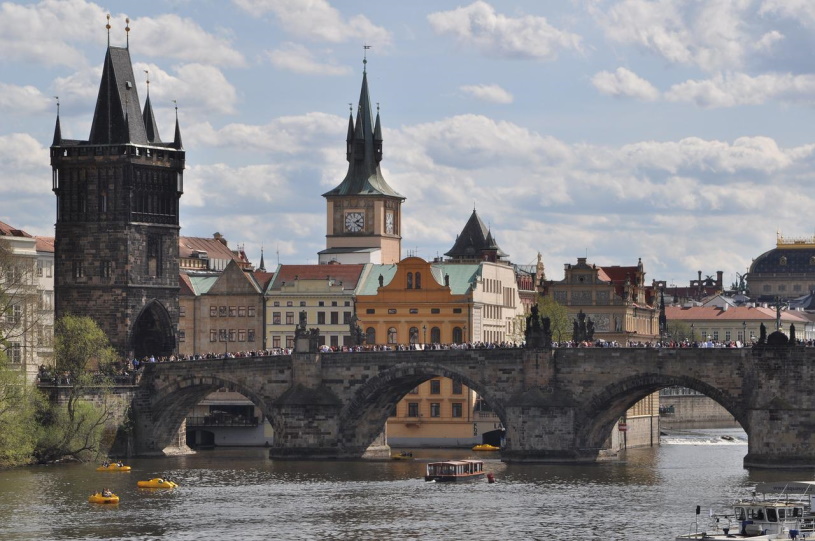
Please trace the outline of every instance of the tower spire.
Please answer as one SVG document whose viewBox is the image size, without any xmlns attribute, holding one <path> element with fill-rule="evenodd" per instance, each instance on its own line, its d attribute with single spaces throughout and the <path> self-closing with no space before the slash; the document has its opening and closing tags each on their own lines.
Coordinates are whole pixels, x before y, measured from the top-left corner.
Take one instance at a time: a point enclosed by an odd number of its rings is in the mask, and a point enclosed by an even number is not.
<svg viewBox="0 0 815 541">
<path fill-rule="evenodd" d="M 174 148 L 179 149 L 179 150 L 183 148 L 178 117 L 178 111 L 177 100 L 172 100 L 175 105 L 175 114 L 176 118 L 174 138 L 174 142 L 173 144 Z"/>
<path fill-rule="evenodd" d="M 60 114 L 60 104 L 58 95 L 53 97 L 56 99 L 57 111 L 57 115 L 53 139 L 52 146 L 59 146 L 61 143 L 61 137 Z"/>
</svg>

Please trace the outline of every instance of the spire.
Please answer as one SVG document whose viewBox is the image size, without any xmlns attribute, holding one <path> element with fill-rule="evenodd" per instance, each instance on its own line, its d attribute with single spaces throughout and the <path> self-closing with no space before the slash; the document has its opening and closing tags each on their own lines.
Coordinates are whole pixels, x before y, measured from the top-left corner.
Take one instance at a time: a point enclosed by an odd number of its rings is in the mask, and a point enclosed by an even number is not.
<svg viewBox="0 0 815 541">
<path fill-rule="evenodd" d="M 261 248 L 261 254 L 260 263 L 258 269 L 258 270 L 262 272 L 266 272 L 265 264 L 264 261 L 263 248 Z"/>
<path fill-rule="evenodd" d="M 346 157 L 349 162 L 351 161 L 352 150 L 352 146 L 354 138 L 353 110 L 353 105 L 349 102 L 349 122 L 346 143 L 347 141 L 347 153 Z"/>
<path fill-rule="evenodd" d="M 174 138 L 173 147 L 179 150 L 183 148 L 178 117 L 178 110 L 177 101 L 173 100 L 175 107 L 175 111 L 176 117 Z"/>
<path fill-rule="evenodd" d="M 453 259 L 481 260 L 486 259 L 493 261 L 500 260 L 509 256 L 502 251 L 492 236 L 490 231 L 477 214 L 476 210 L 474 209 L 468 221 L 461 232 L 458 236 L 454 245 L 445 255 Z"/>
<path fill-rule="evenodd" d="M 161 143 L 157 125 L 155 119 L 153 109 L 152 108 L 148 89 L 148 94 L 146 100 L 143 113 L 143 119 L 147 138 L 150 143 Z"/>
<path fill-rule="evenodd" d="M 60 146 L 62 138 L 61 136 L 60 115 L 59 111 L 60 107 L 59 100 L 59 96 L 54 96 L 57 101 L 57 114 L 54 133 L 52 144 L 52 146 Z"/>
<path fill-rule="evenodd" d="M 140 102 L 135 84 L 135 78 L 128 49 L 108 46 L 89 138 L 90 144 L 117 144 L 124 143 L 147 144 L 148 140 L 140 108 Z"/>
<path fill-rule="evenodd" d="M 356 119 L 352 126 L 350 117 L 347 138 L 347 158 L 349 165 L 347 173 L 341 184 L 322 195 L 326 197 L 346 195 L 382 195 L 405 199 L 404 197 L 389 186 L 382 175 L 379 164 L 382 154 L 381 126 L 378 114 L 375 129 L 372 116 L 367 77 L 367 58 L 363 60 L 364 69 Z M 371 46 L 365 46 L 366 51 Z"/>
</svg>

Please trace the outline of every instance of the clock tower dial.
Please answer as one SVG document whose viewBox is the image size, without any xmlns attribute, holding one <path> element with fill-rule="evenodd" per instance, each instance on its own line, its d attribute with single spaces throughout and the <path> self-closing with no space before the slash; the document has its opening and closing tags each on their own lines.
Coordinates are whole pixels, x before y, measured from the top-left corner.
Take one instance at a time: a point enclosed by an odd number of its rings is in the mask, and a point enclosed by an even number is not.
<svg viewBox="0 0 815 541">
<path fill-rule="evenodd" d="M 348 212 L 345 216 L 345 227 L 346 231 L 351 232 L 359 232 L 363 230 L 364 226 L 364 214 L 361 212 Z"/>
<path fill-rule="evenodd" d="M 387 234 L 394 234 L 394 215 L 392 211 L 388 211 L 385 215 L 385 230 Z"/>
</svg>

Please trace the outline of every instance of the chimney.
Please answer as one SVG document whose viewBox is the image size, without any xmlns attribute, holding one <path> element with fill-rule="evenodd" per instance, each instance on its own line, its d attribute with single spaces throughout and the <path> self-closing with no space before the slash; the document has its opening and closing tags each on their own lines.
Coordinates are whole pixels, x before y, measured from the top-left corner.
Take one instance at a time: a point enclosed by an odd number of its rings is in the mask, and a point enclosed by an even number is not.
<svg viewBox="0 0 815 541">
<path fill-rule="evenodd" d="M 723 271 L 717 271 L 717 287 L 721 288 L 723 283 Z"/>
</svg>

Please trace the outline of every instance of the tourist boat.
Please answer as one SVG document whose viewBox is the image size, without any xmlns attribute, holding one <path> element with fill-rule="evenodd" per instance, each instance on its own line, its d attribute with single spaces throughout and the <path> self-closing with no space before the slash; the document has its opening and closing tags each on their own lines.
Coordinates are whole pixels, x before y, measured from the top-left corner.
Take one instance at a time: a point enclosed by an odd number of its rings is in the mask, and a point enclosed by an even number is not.
<svg viewBox="0 0 815 541">
<path fill-rule="evenodd" d="M 484 477 L 483 462 L 478 460 L 460 460 L 456 461 L 432 462 L 427 464 L 425 479 L 426 481 L 447 482 L 455 482 L 475 480 Z"/>
<path fill-rule="evenodd" d="M 472 449 L 474 451 L 496 451 L 500 450 L 500 447 L 489 444 L 477 444 L 479 445 L 475 445 Z"/>
<path fill-rule="evenodd" d="M 414 460 L 413 453 L 408 451 L 408 452 L 403 451 L 397 454 L 390 455 L 393 460 Z"/>
<path fill-rule="evenodd" d="M 733 512 L 725 514 L 710 514 L 710 522 L 705 526 L 699 524 L 699 506 L 697 506 L 695 523 L 691 525 L 691 532 L 676 537 L 676 541 L 701 540 L 713 541 L 718 540 L 746 539 L 757 540 L 782 539 L 809 539 L 815 536 L 815 517 L 812 513 L 809 498 L 815 496 L 815 482 L 811 481 L 764 483 L 757 485 L 752 498 L 738 501 L 734 504 Z M 762 494 L 760 498 L 755 494 Z"/>
<path fill-rule="evenodd" d="M 116 495 L 111 493 L 110 495 L 104 496 L 100 491 L 91 495 L 88 499 L 89 503 L 106 504 L 119 504 L 119 497 Z"/>
<path fill-rule="evenodd" d="M 126 471 L 130 471 L 132 467 L 124 465 L 120 462 L 116 463 L 106 463 L 95 469 L 98 471 L 115 471 L 119 472 Z"/>
<path fill-rule="evenodd" d="M 160 478 L 154 478 L 147 481 L 138 481 L 136 485 L 140 488 L 174 488 L 178 487 L 178 484 L 174 482 Z"/>
</svg>

